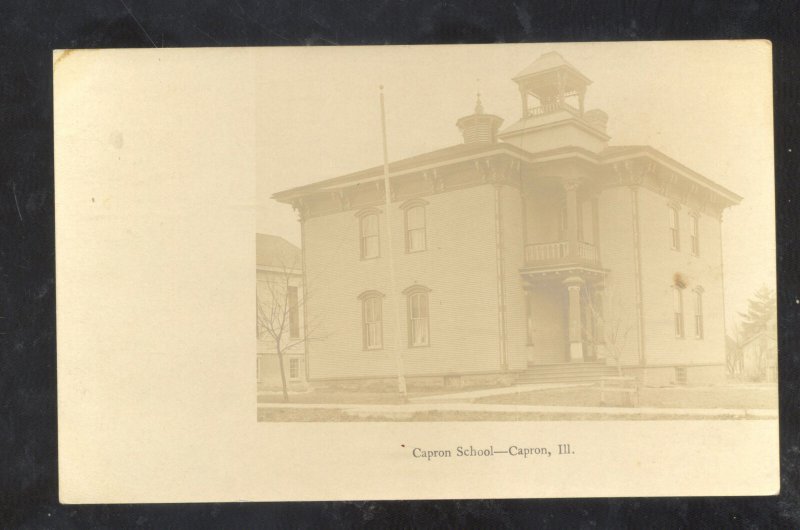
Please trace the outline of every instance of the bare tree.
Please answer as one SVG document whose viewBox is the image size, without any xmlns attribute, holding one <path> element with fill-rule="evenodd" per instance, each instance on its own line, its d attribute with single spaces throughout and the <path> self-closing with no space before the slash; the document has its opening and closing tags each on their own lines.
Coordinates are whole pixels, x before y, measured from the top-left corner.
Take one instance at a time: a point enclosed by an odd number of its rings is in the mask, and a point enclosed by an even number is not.
<svg viewBox="0 0 800 530">
<path fill-rule="evenodd" d="M 743 367 L 742 334 L 741 327 L 738 323 L 734 323 L 733 328 L 733 337 L 726 335 L 726 366 L 729 375 L 736 378 L 740 378 L 743 372 Z"/>
<path fill-rule="evenodd" d="M 289 397 L 285 366 L 285 354 L 290 353 L 293 348 L 311 340 L 312 334 L 306 321 L 305 330 L 300 324 L 300 315 L 307 296 L 300 287 L 291 281 L 298 276 L 296 271 L 300 268 L 295 265 L 289 266 L 282 262 L 278 270 L 268 272 L 266 282 L 267 292 L 262 296 L 257 292 L 257 332 L 259 340 L 263 337 L 268 338 L 274 345 L 278 360 L 284 401 L 288 403 Z"/>
<path fill-rule="evenodd" d="M 582 289 L 584 302 L 588 305 L 594 320 L 593 334 L 590 338 L 594 346 L 603 346 L 616 365 L 618 375 L 622 376 L 622 358 L 630 335 L 635 326 L 635 319 L 631 317 L 630 312 L 622 302 L 616 292 L 610 284 L 606 284 L 602 290 L 602 302 L 598 303 L 586 288 Z"/>
</svg>

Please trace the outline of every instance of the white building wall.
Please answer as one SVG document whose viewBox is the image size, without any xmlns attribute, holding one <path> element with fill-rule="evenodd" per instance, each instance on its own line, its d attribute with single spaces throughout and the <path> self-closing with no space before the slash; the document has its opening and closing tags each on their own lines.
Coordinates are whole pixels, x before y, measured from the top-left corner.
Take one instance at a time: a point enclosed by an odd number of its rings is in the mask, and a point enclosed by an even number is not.
<svg viewBox="0 0 800 530">
<path fill-rule="evenodd" d="M 645 324 L 645 344 L 648 365 L 662 365 L 725 364 L 725 342 L 720 221 L 707 214 L 700 214 L 699 227 L 699 256 L 692 255 L 690 237 L 690 208 L 684 204 L 679 207 L 680 250 L 672 250 L 669 226 L 669 205 L 673 204 L 665 197 L 645 188 L 640 188 L 640 224 L 643 236 L 642 257 L 643 301 Z M 684 338 L 677 338 L 674 330 L 673 301 L 671 288 L 676 272 L 687 282 L 683 292 Z M 695 338 L 693 290 L 700 286 L 704 291 L 702 298 L 704 330 L 702 339 Z"/>
<path fill-rule="evenodd" d="M 528 356 L 526 294 L 523 288 L 519 270 L 524 264 L 524 245 L 522 200 L 519 189 L 509 186 L 500 186 L 500 206 L 503 236 L 502 238 L 504 271 L 506 342 L 509 370 L 520 370 L 527 368 Z"/>
<path fill-rule="evenodd" d="M 527 124 L 531 128 L 522 133 L 511 135 L 499 134 L 503 141 L 533 153 L 568 146 L 577 146 L 595 152 L 602 151 L 607 145 L 607 141 L 597 134 L 595 134 L 576 124 L 577 119 L 567 112 L 563 111 L 549 114 L 542 117 L 527 118 Z"/>
<path fill-rule="evenodd" d="M 407 375 L 443 375 L 447 374 L 492 372 L 500 370 L 497 298 L 494 210 L 494 189 L 489 184 L 426 196 L 427 251 L 411 253 L 405 252 L 404 213 L 398 201 L 392 204 L 393 235 L 397 293 L 390 292 L 385 206 L 380 205 L 381 258 L 366 260 L 360 258 L 359 225 L 353 210 L 307 219 L 304 227 L 309 326 L 321 340 L 308 342 L 309 376 L 310 380 L 356 377 L 392 377 L 396 375 L 394 344 L 394 303 L 399 298 L 401 351 Z M 430 347 L 408 348 L 406 318 L 406 298 L 401 291 L 413 285 L 421 285 L 430 289 Z M 367 351 L 363 349 L 361 303 L 357 296 L 368 289 L 384 292 L 383 315 L 384 349 Z"/>
<path fill-rule="evenodd" d="M 625 365 L 639 365 L 638 332 L 636 298 L 636 269 L 635 271 L 633 204 L 631 189 L 626 186 L 617 186 L 603 189 L 598 198 L 598 227 L 599 235 L 598 248 L 603 268 L 608 270 L 603 297 L 603 314 L 606 321 L 606 327 L 616 325 L 626 337 L 617 340 L 617 344 L 622 351 L 621 362 Z M 606 348 L 599 348 L 598 355 L 610 357 L 609 350 L 610 343 L 606 341 Z"/>
</svg>

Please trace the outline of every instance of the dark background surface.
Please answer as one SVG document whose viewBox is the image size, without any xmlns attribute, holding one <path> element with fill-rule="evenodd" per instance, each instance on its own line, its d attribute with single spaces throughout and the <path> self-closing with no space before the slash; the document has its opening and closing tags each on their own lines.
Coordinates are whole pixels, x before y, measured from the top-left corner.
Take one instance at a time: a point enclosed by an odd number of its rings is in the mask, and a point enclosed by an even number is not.
<svg viewBox="0 0 800 530">
<path fill-rule="evenodd" d="M 602 1 L 551 0 L 546 2 L 413 1 L 361 0 L 342 2 L 320 0 L 253 2 L 247 0 L 178 2 L 120 0 L 78 2 L 4 2 L 0 7 L 0 323 L 0 528 L 270 527 L 293 528 L 344 527 L 488 527 L 497 528 L 690 527 L 800 528 L 800 441 L 798 435 L 798 347 L 797 217 L 796 213 L 800 118 L 800 37 L 797 24 L 799 1 Z M 527 500 L 83 506 L 58 505 L 53 187 L 51 49 L 66 48 L 398 44 L 704 39 L 736 39 L 740 37 L 772 40 L 774 60 L 776 175 L 780 344 L 780 393 L 782 489 L 779 497 L 749 498 Z"/>
</svg>

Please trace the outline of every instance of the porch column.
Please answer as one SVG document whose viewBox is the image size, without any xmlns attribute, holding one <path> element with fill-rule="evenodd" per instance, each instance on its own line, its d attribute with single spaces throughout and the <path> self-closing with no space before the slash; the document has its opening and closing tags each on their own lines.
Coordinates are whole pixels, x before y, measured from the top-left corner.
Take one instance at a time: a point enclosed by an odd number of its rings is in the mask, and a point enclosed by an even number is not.
<svg viewBox="0 0 800 530">
<path fill-rule="evenodd" d="M 578 252 L 577 246 L 578 234 L 578 213 L 577 190 L 580 184 L 580 179 L 568 179 L 563 182 L 566 197 L 567 219 L 567 230 L 569 250 L 569 256 L 573 259 L 577 258 Z"/>
<path fill-rule="evenodd" d="M 575 362 L 584 360 L 583 352 L 582 331 L 582 316 L 580 290 L 584 282 L 580 277 L 575 276 L 567 278 L 564 283 L 568 290 L 568 330 L 570 361 Z"/>
</svg>

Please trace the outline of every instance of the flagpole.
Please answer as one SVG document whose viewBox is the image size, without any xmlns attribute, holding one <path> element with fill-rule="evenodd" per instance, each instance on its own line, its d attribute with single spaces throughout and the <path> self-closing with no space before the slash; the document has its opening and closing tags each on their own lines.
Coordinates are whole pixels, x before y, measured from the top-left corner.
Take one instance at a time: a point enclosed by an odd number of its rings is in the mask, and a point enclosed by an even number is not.
<svg viewBox="0 0 800 530">
<path fill-rule="evenodd" d="M 380 97 L 383 151 L 383 170 L 386 212 L 386 222 L 388 242 L 388 256 L 391 298 L 394 306 L 394 347 L 399 393 L 403 396 L 404 400 L 407 399 L 407 391 L 401 347 L 400 330 L 400 298 L 396 288 L 395 267 L 394 261 L 392 227 L 391 202 L 386 124 L 383 85 L 380 85 Z"/>
</svg>

